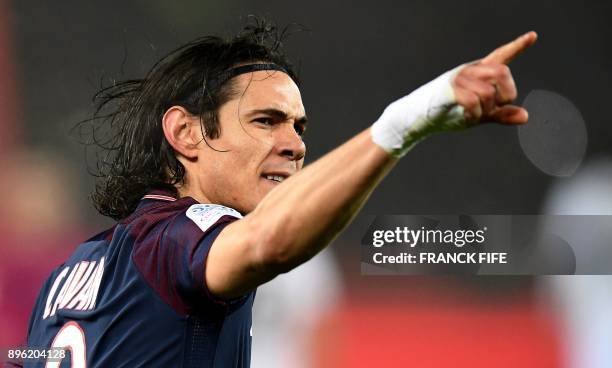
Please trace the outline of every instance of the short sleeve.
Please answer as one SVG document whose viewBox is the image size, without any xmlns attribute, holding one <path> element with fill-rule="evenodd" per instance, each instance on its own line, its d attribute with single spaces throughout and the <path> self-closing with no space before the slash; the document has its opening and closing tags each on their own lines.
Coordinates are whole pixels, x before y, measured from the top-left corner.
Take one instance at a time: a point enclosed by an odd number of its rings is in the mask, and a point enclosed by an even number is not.
<svg viewBox="0 0 612 368">
<path fill-rule="evenodd" d="M 218 205 L 204 204 L 195 204 L 187 209 L 157 224 L 141 237 L 141 241 L 136 243 L 133 253 L 133 261 L 145 280 L 155 291 L 158 295 L 178 312 L 187 315 L 196 315 L 212 309 L 223 310 L 229 306 L 233 301 L 228 302 L 217 299 L 211 294 L 206 286 L 204 277 L 206 261 L 210 250 L 216 238 L 226 226 L 242 217 L 238 212 L 230 208 Z"/>
</svg>

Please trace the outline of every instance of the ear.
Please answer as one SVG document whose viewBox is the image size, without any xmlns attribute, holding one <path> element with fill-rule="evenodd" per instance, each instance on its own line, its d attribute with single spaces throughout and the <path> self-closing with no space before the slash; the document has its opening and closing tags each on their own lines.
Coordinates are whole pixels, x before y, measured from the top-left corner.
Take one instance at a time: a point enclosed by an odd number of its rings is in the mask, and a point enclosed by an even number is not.
<svg viewBox="0 0 612 368">
<path fill-rule="evenodd" d="M 176 152 L 189 159 L 195 159 L 197 156 L 198 144 L 202 139 L 202 131 L 200 125 L 199 118 L 192 115 L 184 108 L 180 106 L 171 106 L 165 113 L 162 119 L 162 125 L 164 133 L 166 139 Z"/>
</svg>

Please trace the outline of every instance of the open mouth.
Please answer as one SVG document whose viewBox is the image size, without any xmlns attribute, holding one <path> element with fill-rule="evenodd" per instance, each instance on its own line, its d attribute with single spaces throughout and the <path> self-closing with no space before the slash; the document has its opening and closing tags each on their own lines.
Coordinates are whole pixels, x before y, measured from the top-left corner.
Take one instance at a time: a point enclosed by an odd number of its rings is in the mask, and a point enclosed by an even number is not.
<svg viewBox="0 0 612 368">
<path fill-rule="evenodd" d="M 280 183 L 281 182 L 285 180 L 288 176 L 282 175 L 262 175 L 265 179 Z"/>
</svg>

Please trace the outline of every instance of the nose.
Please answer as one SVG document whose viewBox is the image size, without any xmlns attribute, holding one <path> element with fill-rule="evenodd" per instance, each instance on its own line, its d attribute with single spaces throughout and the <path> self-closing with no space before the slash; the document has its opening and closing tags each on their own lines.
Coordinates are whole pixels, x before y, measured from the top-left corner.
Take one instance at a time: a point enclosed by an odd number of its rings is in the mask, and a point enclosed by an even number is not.
<svg viewBox="0 0 612 368">
<path fill-rule="evenodd" d="M 306 147 L 302 138 L 295 129 L 293 122 L 288 122 L 281 124 L 283 126 L 277 132 L 275 148 L 276 153 L 293 161 L 301 160 L 305 155 Z"/>
</svg>

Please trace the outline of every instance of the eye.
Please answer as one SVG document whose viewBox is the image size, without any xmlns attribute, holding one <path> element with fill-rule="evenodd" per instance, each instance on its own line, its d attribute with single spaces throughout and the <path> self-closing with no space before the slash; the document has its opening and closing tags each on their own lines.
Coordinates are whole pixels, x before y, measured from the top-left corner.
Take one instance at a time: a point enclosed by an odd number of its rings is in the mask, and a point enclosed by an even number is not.
<svg viewBox="0 0 612 368">
<path fill-rule="evenodd" d="M 268 117 L 262 117 L 260 118 L 255 119 L 252 121 L 259 123 L 259 124 L 268 125 L 273 125 L 273 119 Z"/>
<path fill-rule="evenodd" d="M 297 124 L 294 124 L 294 128 L 298 135 L 302 136 L 305 132 L 306 128 L 304 124 L 299 123 L 295 123 Z"/>
</svg>

